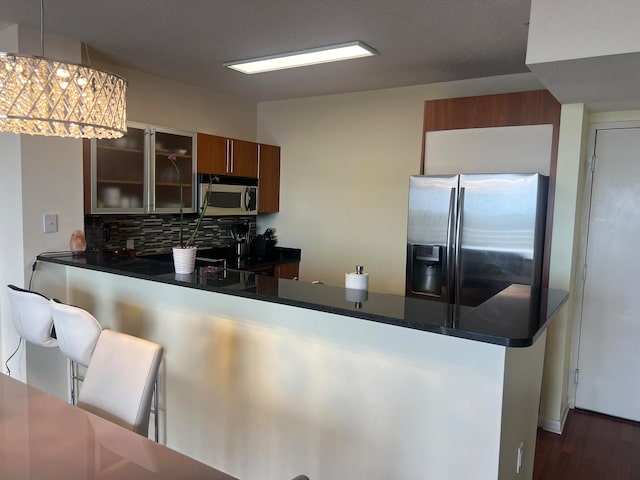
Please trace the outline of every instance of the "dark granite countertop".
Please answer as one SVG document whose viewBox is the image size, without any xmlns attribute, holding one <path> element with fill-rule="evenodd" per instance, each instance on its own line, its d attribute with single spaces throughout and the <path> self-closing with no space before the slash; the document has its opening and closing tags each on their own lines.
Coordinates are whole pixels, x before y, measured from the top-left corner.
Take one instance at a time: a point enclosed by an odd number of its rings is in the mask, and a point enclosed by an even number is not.
<svg viewBox="0 0 640 480">
<path fill-rule="evenodd" d="M 343 315 L 381 323 L 511 347 L 526 347 L 532 345 L 547 327 L 569 296 L 566 292 L 554 289 L 538 289 L 522 285 L 512 285 L 477 307 L 469 307 L 401 296 L 360 291 L 275 278 L 234 268 L 222 268 L 222 265 L 198 260 L 195 273 L 188 275 L 176 275 L 171 260 L 143 257 L 125 257 L 89 252 L 84 256 L 58 255 L 54 256 L 40 255 L 37 260 L 193 288 Z M 293 260 L 286 256 L 296 252 L 281 252 L 284 257 L 271 259 L 275 264 Z"/>
</svg>

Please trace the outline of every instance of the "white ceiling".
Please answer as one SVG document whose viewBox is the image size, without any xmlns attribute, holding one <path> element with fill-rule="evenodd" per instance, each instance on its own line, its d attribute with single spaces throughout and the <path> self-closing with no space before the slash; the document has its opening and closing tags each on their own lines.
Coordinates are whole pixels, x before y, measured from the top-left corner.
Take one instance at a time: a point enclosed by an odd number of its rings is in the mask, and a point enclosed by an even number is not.
<svg viewBox="0 0 640 480">
<path fill-rule="evenodd" d="M 84 41 L 89 45 L 91 57 L 216 91 L 262 101 L 431 83 L 525 72 L 529 71 L 525 65 L 530 0 L 153 0 L 45 0 L 45 34 L 52 33 Z M 249 76 L 224 68 L 222 64 L 229 61 L 346 42 L 360 40 L 377 50 L 380 54 L 373 57 Z M 0 21 L 39 28 L 41 3 L 37 0 L 0 0 Z"/>
</svg>

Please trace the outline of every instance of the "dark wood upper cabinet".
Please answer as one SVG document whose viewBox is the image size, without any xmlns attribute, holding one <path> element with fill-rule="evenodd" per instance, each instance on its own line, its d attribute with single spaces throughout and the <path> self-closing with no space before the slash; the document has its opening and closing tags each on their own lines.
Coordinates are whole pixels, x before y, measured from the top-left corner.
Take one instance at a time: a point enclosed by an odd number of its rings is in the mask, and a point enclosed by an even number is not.
<svg viewBox="0 0 640 480">
<path fill-rule="evenodd" d="M 258 177 L 258 144 L 254 142 L 227 138 L 218 136 L 198 133 L 197 162 L 197 169 L 198 173 L 204 173 L 222 175 L 238 176 L 256 178 Z"/>
<path fill-rule="evenodd" d="M 269 145 L 259 144 L 259 192 L 258 213 L 264 213 L 279 212 L 280 177 L 280 147 Z"/>
<path fill-rule="evenodd" d="M 256 178 L 258 177 L 258 143 L 241 140 L 229 139 L 229 145 L 230 171 L 231 175 Z"/>
<path fill-rule="evenodd" d="M 227 138 L 199 133 L 197 135 L 197 169 L 198 173 L 226 174 L 227 162 Z"/>
</svg>

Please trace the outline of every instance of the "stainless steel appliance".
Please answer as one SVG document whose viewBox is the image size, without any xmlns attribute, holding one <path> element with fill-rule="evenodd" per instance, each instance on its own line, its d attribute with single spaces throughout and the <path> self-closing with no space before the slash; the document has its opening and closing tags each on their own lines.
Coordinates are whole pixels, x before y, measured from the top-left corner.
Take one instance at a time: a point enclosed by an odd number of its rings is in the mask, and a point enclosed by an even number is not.
<svg viewBox="0 0 640 480">
<path fill-rule="evenodd" d="M 237 215 L 256 215 L 258 207 L 258 183 L 257 179 L 241 177 L 217 176 L 218 180 L 210 183 L 210 175 L 206 174 L 198 174 L 199 190 L 199 206 L 202 206 L 207 191 L 210 190 L 208 201 L 205 207 L 205 215 L 212 216 Z"/>
<path fill-rule="evenodd" d="M 246 255 L 246 249 L 248 240 L 248 236 L 250 228 L 249 223 L 242 223 L 230 226 L 230 232 L 231 236 L 235 243 L 235 254 L 238 258 Z"/>
<path fill-rule="evenodd" d="M 407 295 L 435 299 L 445 302 L 473 306 L 478 305 L 513 283 L 540 286 L 541 279 L 548 184 L 548 177 L 537 174 L 463 174 L 446 176 L 410 176 L 406 289 Z"/>
</svg>

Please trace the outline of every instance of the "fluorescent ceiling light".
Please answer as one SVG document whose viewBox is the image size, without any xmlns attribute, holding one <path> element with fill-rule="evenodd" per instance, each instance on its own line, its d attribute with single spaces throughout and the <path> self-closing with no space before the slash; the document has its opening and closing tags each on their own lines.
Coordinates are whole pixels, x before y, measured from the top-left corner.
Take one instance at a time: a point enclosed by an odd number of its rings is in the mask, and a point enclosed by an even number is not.
<svg viewBox="0 0 640 480">
<path fill-rule="evenodd" d="M 256 58 L 247 60 L 226 63 L 223 65 L 246 74 L 251 74 L 317 64 L 350 59 L 374 55 L 378 52 L 359 41 L 317 48 L 307 50 Z"/>
</svg>

